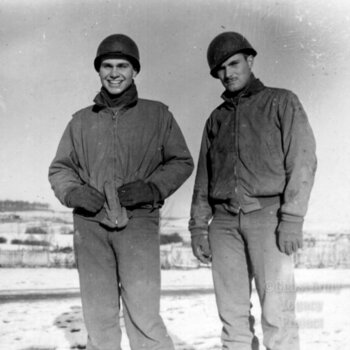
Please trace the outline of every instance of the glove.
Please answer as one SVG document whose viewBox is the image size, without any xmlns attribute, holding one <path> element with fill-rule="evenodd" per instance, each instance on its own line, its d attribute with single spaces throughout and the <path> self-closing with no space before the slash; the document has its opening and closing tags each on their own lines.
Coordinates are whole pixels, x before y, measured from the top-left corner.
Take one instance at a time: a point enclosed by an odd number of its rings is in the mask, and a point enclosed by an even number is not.
<svg viewBox="0 0 350 350">
<path fill-rule="evenodd" d="M 198 234 L 192 234 L 191 239 L 191 244 L 193 253 L 195 257 L 203 263 L 208 264 L 212 259 L 211 251 L 208 238 L 208 234 L 206 233 L 200 233 Z"/>
<path fill-rule="evenodd" d="M 303 247 L 303 245 L 302 234 L 291 233 L 283 231 L 279 231 L 278 234 L 278 246 L 281 252 L 291 256 L 292 253 L 296 253 L 298 249 Z"/>
<path fill-rule="evenodd" d="M 277 238 L 279 250 L 283 253 L 290 255 L 297 252 L 298 249 L 303 247 L 302 222 L 295 222 L 281 221 L 278 227 L 277 232 Z"/>
<path fill-rule="evenodd" d="M 150 204 L 155 205 L 153 204 L 160 200 L 160 193 L 158 189 L 154 184 L 149 182 L 147 183 L 142 180 L 136 180 L 138 181 L 128 183 L 118 188 L 118 195 L 120 203 L 123 207 L 133 207 L 142 205 L 146 204 Z"/>
<path fill-rule="evenodd" d="M 88 185 L 82 185 L 84 186 L 75 187 L 66 195 L 65 200 L 68 206 L 72 208 L 82 208 L 92 213 L 98 212 L 103 206 L 105 202 L 105 196 L 92 187 Z"/>
</svg>

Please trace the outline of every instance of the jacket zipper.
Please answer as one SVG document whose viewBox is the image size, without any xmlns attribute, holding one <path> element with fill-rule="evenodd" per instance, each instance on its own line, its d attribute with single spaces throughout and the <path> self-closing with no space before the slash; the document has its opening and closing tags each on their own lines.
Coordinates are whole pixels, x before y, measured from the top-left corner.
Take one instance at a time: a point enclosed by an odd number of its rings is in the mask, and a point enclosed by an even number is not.
<svg viewBox="0 0 350 350">
<path fill-rule="evenodd" d="M 237 168 L 238 166 L 238 162 L 239 150 L 238 152 L 239 144 L 239 116 L 238 109 L 240 101 L 240 97 L 238 99 L 235 110 L 234 127 L 234 144 L 235 148 L 234 165 L 234 175 L 235 185 L 234 190 L 237 200 L 238 208 L 237 206 L 238 213 L 241 209 L 240 202 L 238 196 L 238 172 Z M 233 104 L 233 99 L 232 102 Z"/>
<path fill-rule="evenodd" d="M 118 112 L 116 111 L 117 112 L 113 112 L 112 118 L 113 122 L 113 126 L 114 142 L 114 156 L 113 158 L 114 160 L 113 175 L 114 182 L 116 185 L 117 181 L 117 174 L 116 176 L 117 170 L 117 135 L 118 117 Z"/>
</svg>

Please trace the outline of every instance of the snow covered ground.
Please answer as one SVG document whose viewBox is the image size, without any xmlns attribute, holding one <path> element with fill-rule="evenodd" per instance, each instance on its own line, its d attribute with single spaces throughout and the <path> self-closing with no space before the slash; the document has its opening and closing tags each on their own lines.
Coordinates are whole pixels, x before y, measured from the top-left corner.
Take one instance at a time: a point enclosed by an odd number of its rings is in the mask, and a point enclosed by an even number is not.
<svg viewBox="0 0 350 350">
<path fill-rule="evenodd" d="M 77 271 L 72 269 L 12 269 L 0 268 L 0 350 L 56 350 L 85 349 L 86 333 L 82 319 L 80 299 L 77 295 L 79 285 Z M 350 270 L 323 269 L 311 270 L 296 269 L 297 284 L 300 289 L 297 304 L 297 316 L 299 321 L 302 350 L 348 350 L 350 342 L 350 319 L 348 314 L 350 310 Z M 161 312 L 167 327 L 176 345 L 176 350 L 220 350 L 220 333 L 221 325 L 217 315 L 214 295 L 212 291 L 211 271 L 207 268 L 188 270 L 162 270 L 162 284 L 163 294 L 161 302 Z M 261 342 L 261 327 L 259 319 L 260 310 L 256 293 L 253 292 L 253 312 L 256 318 L 257 334 Z M 58 291 L 66 292 L 66 298 L 49 298 L 50 294 Z M 35 299 L 27 298 L 37 292 L 42 292 L 42 297 Z M 123 337 L 123 350 L 129 350 L 126 336 Z"/>
</svg>

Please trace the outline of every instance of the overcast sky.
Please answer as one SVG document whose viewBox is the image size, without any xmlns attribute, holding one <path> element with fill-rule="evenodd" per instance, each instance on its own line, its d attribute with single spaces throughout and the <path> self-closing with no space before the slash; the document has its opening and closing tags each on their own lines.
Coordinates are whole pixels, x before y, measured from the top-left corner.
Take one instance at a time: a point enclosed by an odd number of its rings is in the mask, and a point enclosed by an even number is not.
<svg viewBox="0 0 350 350">
<path fill-rule="evenodd" d="M 259 0 L 242 1 L 232 0 L 183 0 L 59 1 L 33 1 L 0 0 L 0 165 L 0 199 L 16 199 L 47 202 L 55 208 L 62 209 L 50 188 L 47 178 L 48 167 L 54 155 L 63 130 L 75 111 L 90 104 L 101 85 L 92 65 L 97 47 L 103 38 L 113 33 L 124 33 L 133 38 L 139 46 L 141 58 L 141 70 L 136 82 L 141 97 L 159 100 L 168 105 L 181 127 L 196 163 L 203 126 L 211 111 L 221 102 L 220 95 L 223 90 L 220 82 L 210 77 L 206 59 L 206 50 L 213 37 L 224 31 L 238 31 L 245 35 L 258 52 L 254 68 L 255 75 L 266 85 L 292 89 L 299 97 L 307 112 L 316 137 L 319 166 L 305 227 L 327 230 L 350 230 L 350 72 L 348 63 L 350 55 L 350 6 L 347 0 L 291 0 L 281 1 Z M 194 173 L 183 187 L 167 202 L 166 213 L 177 216 L 188 216 L 194 177 Z"/>
</svg>

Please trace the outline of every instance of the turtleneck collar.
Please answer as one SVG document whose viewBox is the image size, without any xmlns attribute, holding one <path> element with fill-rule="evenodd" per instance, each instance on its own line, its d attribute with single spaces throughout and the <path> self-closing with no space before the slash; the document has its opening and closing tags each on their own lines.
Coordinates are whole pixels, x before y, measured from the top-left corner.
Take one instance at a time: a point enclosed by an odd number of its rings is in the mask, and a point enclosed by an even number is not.
<svg viewBox="0 0 350 350">
<path fill-rule="evenodd" d="M 133 105 L 137 103 L 138 97 L 137 89 L 134 80 L 131 85 L 125 90 L 121 94 L 115 95 L 109 93 L 106 88 L 102 87 L 100 91 L 96 96 L 94 100 L 97 106 L 107 108 L 114 108 L 121 109 L 126 108 Z"/>
<path fill-rule="evenodd" d="M 264 85 L 263 84 L 259 79 L 255 78 L 254 74 L 252 72 L 250 80 L 245 88 L 239 91 L 235 92 L 230 92 L 226 90 L 222 93 L 221 97 L 227 102 L 232 103 L 236 101 L 241 97 L 247 97 L 252 95 L 264 89 Z"/>
</svg>

